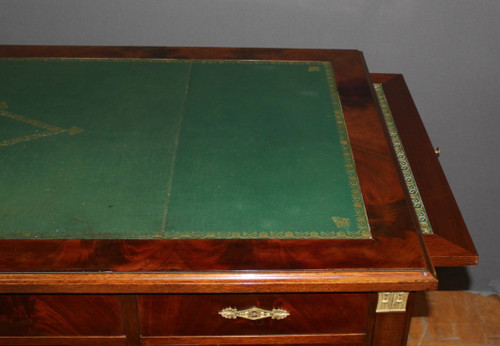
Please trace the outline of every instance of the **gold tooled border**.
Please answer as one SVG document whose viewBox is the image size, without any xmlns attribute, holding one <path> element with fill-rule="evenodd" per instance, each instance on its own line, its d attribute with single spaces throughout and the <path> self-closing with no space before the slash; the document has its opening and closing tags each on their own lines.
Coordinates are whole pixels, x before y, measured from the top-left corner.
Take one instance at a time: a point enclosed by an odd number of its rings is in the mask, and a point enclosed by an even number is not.
<svg viewBox="0 0 500 346">
<path fill-rule="evenodd" d="M 432 228 L 413 174 L 402 143 L 384 92 L 382 84 L 377 84 L 374 84 L 374 86 L 376 93 L 392 142 L 403 176 L 407 188 L 421 229 L 423 234 L 433 234 Z"/>
<path fill-rule="evenodd" d="M 348 179 L 349 186 L 351 190 L 351 195 L 356 218 L 357 230 L 352 233 L 356 234 L 358 238 L 371 238 L 371 234 L 366 209 L 364 203 L 361 189 L 349 140 L 347 129 L 340 99 L 331 63 L 327 62 L 323 62 L 329 86 L 330 93 L 340 141 L 342 148 L 345 167 Z"/>
</svg>

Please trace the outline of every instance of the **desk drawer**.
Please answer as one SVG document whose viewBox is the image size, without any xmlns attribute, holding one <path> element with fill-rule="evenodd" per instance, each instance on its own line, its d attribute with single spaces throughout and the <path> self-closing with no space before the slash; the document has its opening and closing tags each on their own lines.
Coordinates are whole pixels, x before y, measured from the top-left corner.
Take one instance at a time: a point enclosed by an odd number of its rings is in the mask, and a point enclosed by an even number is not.
<svg viewBox="0 0 500 346">
<path fill-rule="evenodd" d="M 138 297 L 138 305 L 142 337 L 171 336 L 244 336 L 318 334 L 330 335 L 339 334 L 357 334 L 361 336 L 366 332 L 370 297 L 370 293 L 337 293 L 333 294 L 214 294 L 180 295 L 175 294 L 167 295 L 143 295 Z M 286 310 L 290 315 L 282 319 L 265 318 L 254 320 L 239 317 L 234 319 L 223 317 L 219 312 L 229 307 L 243 310 L 255 307 L 267 310 L 278 309 Z M 248 311 L 248 316 L 259 317 L 260 311 Z"/>
<path fill-rule="evenodd" d="M 0 344 L 4 344 L 5 337 L 34 337 L 99 336 L 118 336 L 122 339 L 124 332 L 119 299 L 114 296 L 88 295 L 0 295 Z"/>
</svg>

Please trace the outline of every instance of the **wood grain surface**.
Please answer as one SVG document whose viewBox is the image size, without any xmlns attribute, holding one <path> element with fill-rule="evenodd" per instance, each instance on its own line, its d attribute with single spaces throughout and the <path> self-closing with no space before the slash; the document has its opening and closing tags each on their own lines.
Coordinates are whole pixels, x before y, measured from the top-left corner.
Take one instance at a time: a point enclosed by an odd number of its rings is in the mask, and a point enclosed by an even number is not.
<svg viewBox="0 0 500 346">
<path fill-rule="evenodd" d="M 124 335 L 120 303 L 117 296 L 79 295 L 0 295 L 0 336 L 120 336 Z"/>
<path fill-rule="evenodd" d="M 451 346 L 480 345 L 500 345 L 500 296 L 493 294 L 488 296 L 462 291 L 438 291 L 434 292 L 417 292 L 416 303 L 411 324 L 408 343 L 409 346 Z"/>
<path fill-rule="evenodd" d="M 344 294 L 284 294 L 206 295 L 202 294 L 194 295 L 142 295 L 138 297 L 138 304 L 142 336 L 192 336 L 240 335 L 305 334 L 366 333 L 368 310 L 371 295 L 367 293 L 361 294 L 353 293 Z M 220 316 L 219 312 L 226 308 L 231 307 L 241 310 L 247 309 L 255 306 L 269 311 L 275 308 L 284 309 L 291 314 L 282 320 L 276 320 L 269 318 L 254 321 L 241 318 L 229 319 Z"/>
</svg>

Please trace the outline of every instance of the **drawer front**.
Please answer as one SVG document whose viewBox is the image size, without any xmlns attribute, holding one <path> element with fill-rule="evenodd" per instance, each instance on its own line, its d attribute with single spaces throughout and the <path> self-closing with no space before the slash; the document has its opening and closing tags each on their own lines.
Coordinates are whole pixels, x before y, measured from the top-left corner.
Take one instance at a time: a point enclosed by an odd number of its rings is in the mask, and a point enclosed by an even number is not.
<svg viewBox="0 0 500 346">
<path fill-rule="evenodd" d="M 0 337 L 13 336 L 33 337 L 40 336 L 117 336 L 124 335 L 120 302 L 118 298 L 114 296 L 88 295 L 0 295 Z"/>
<path fill-rule="evenodd" d="M 169 336 L 208 336 L 251 335 L 324 334 L 344 334 L 355 333 L 360 334 L 366 332 L 370 297 L 370 293 L 337 293 L 333 294 L 217 294 L 195 295 L 142 295 L 138 297 L 138 306 L 142 337 Z M 240 311 L 254 307 L 270 311 L 274 309 L 282 309 L 287 311 L 290 315 L 282 319 L 275 319 L 271 317 L 254 320 L 239 317 L 234 319 L 223 317 L 219 312 L 230 307 Z M 258 317 L 261 311 L 249 311 L 248 316 Z"/>
</svg>

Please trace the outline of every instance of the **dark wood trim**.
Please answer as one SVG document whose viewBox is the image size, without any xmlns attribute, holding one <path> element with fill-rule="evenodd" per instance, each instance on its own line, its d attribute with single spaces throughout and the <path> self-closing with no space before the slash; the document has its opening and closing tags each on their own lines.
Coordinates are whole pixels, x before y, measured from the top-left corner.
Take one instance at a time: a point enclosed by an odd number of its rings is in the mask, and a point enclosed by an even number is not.
<svg viewBox="0 0 500 346">
<path fill-rule="evenodd" d="M 326 61 L 330 60 L 333 51 L 338 55 L 346 54 L 351 55 L 356 50 L 305 49 L 263 48 L 213 47 L 150 47 L 130 46 L 126 47 L 122 46 L 70 46 L 0 45 L 0 56 L 5 57 L 44 57 L 48 58 L 55 57 L 82 58 L 140 58 L 163 59 L 167 58 L 174 59 L 247 59 L 252 58 L 266 60 L 297 60 Z"/>
<path fill-rule="evenodd" d="M 0 337 L 0 345 L 14 346 L 15 345 L 47 345 L 78 346 L 100 345 L 115 346 L 125 346 L 126 342 L 125 337 L 78 337 L 72 336 L 42 337 L 23 337 Z"/>
<path fill-rule="evenodd" d="M 434 266 L 453 266 L 476 265 L 478 261 L 478 255 L 459 209 L 425 128 L 402 75 L 396 74 L 371 74 L 372 82 L 377 83 L 382 83 L 386 97 L 397 127 L 428 214 L 434 234 L 424 236 Z"/>
<path fill-rule="evenodd" d="M 140 335 L 141 336 L 139 319 L 138 315 L 137 298 L 135 295 L 120 295 L 120 299 L 122 307 L 122 315 L 124 326 L 124 330 L 127 340 L 127 346 L 141 346 Z"/>
<path fill-rule="evenodd" d="M 367 335 L 360 333 L 354 333 L 350 334 L 331 334 L 309 335 L 300 334 L 294 335 L 271 335 L 267 336 L 263 335 L 257 336 L 229 336 L 221 337 L 205 336 L 195 337 L 191 336 L 187 337 L 176 336 L 166 337 L 152 337 L 142 338 L 142 343 L 145 345 L 158 344 L 195 345 L 232 345 L 236 344 L 241 345 L 278 344 L 304 344 L 308 345 L 330 343 L 361 343 L 365 341 Z"/>
<path fill-rule="evenodd" d="M 367 336 L 365 345 L 371 345 L 371 341 L 373 337 L 373 334 L 375 326 L 376 317 L 376 313 L 375 313 L 378 300 L 378 294 L 377 292 L 373 292 L 370 297 L 370 301 L 369 305 L 367 318 L 366 325 Z"/>
<path fill-rule="evenodd" d="M 416 292 L 410 292 L 407 303 L 407 308 L 404 327 L 402 331 L 402 337 L 404 344 L 405 345 L 406 345 L 408 338 L 411 322 L 416 301 Z"/>
</svg>

